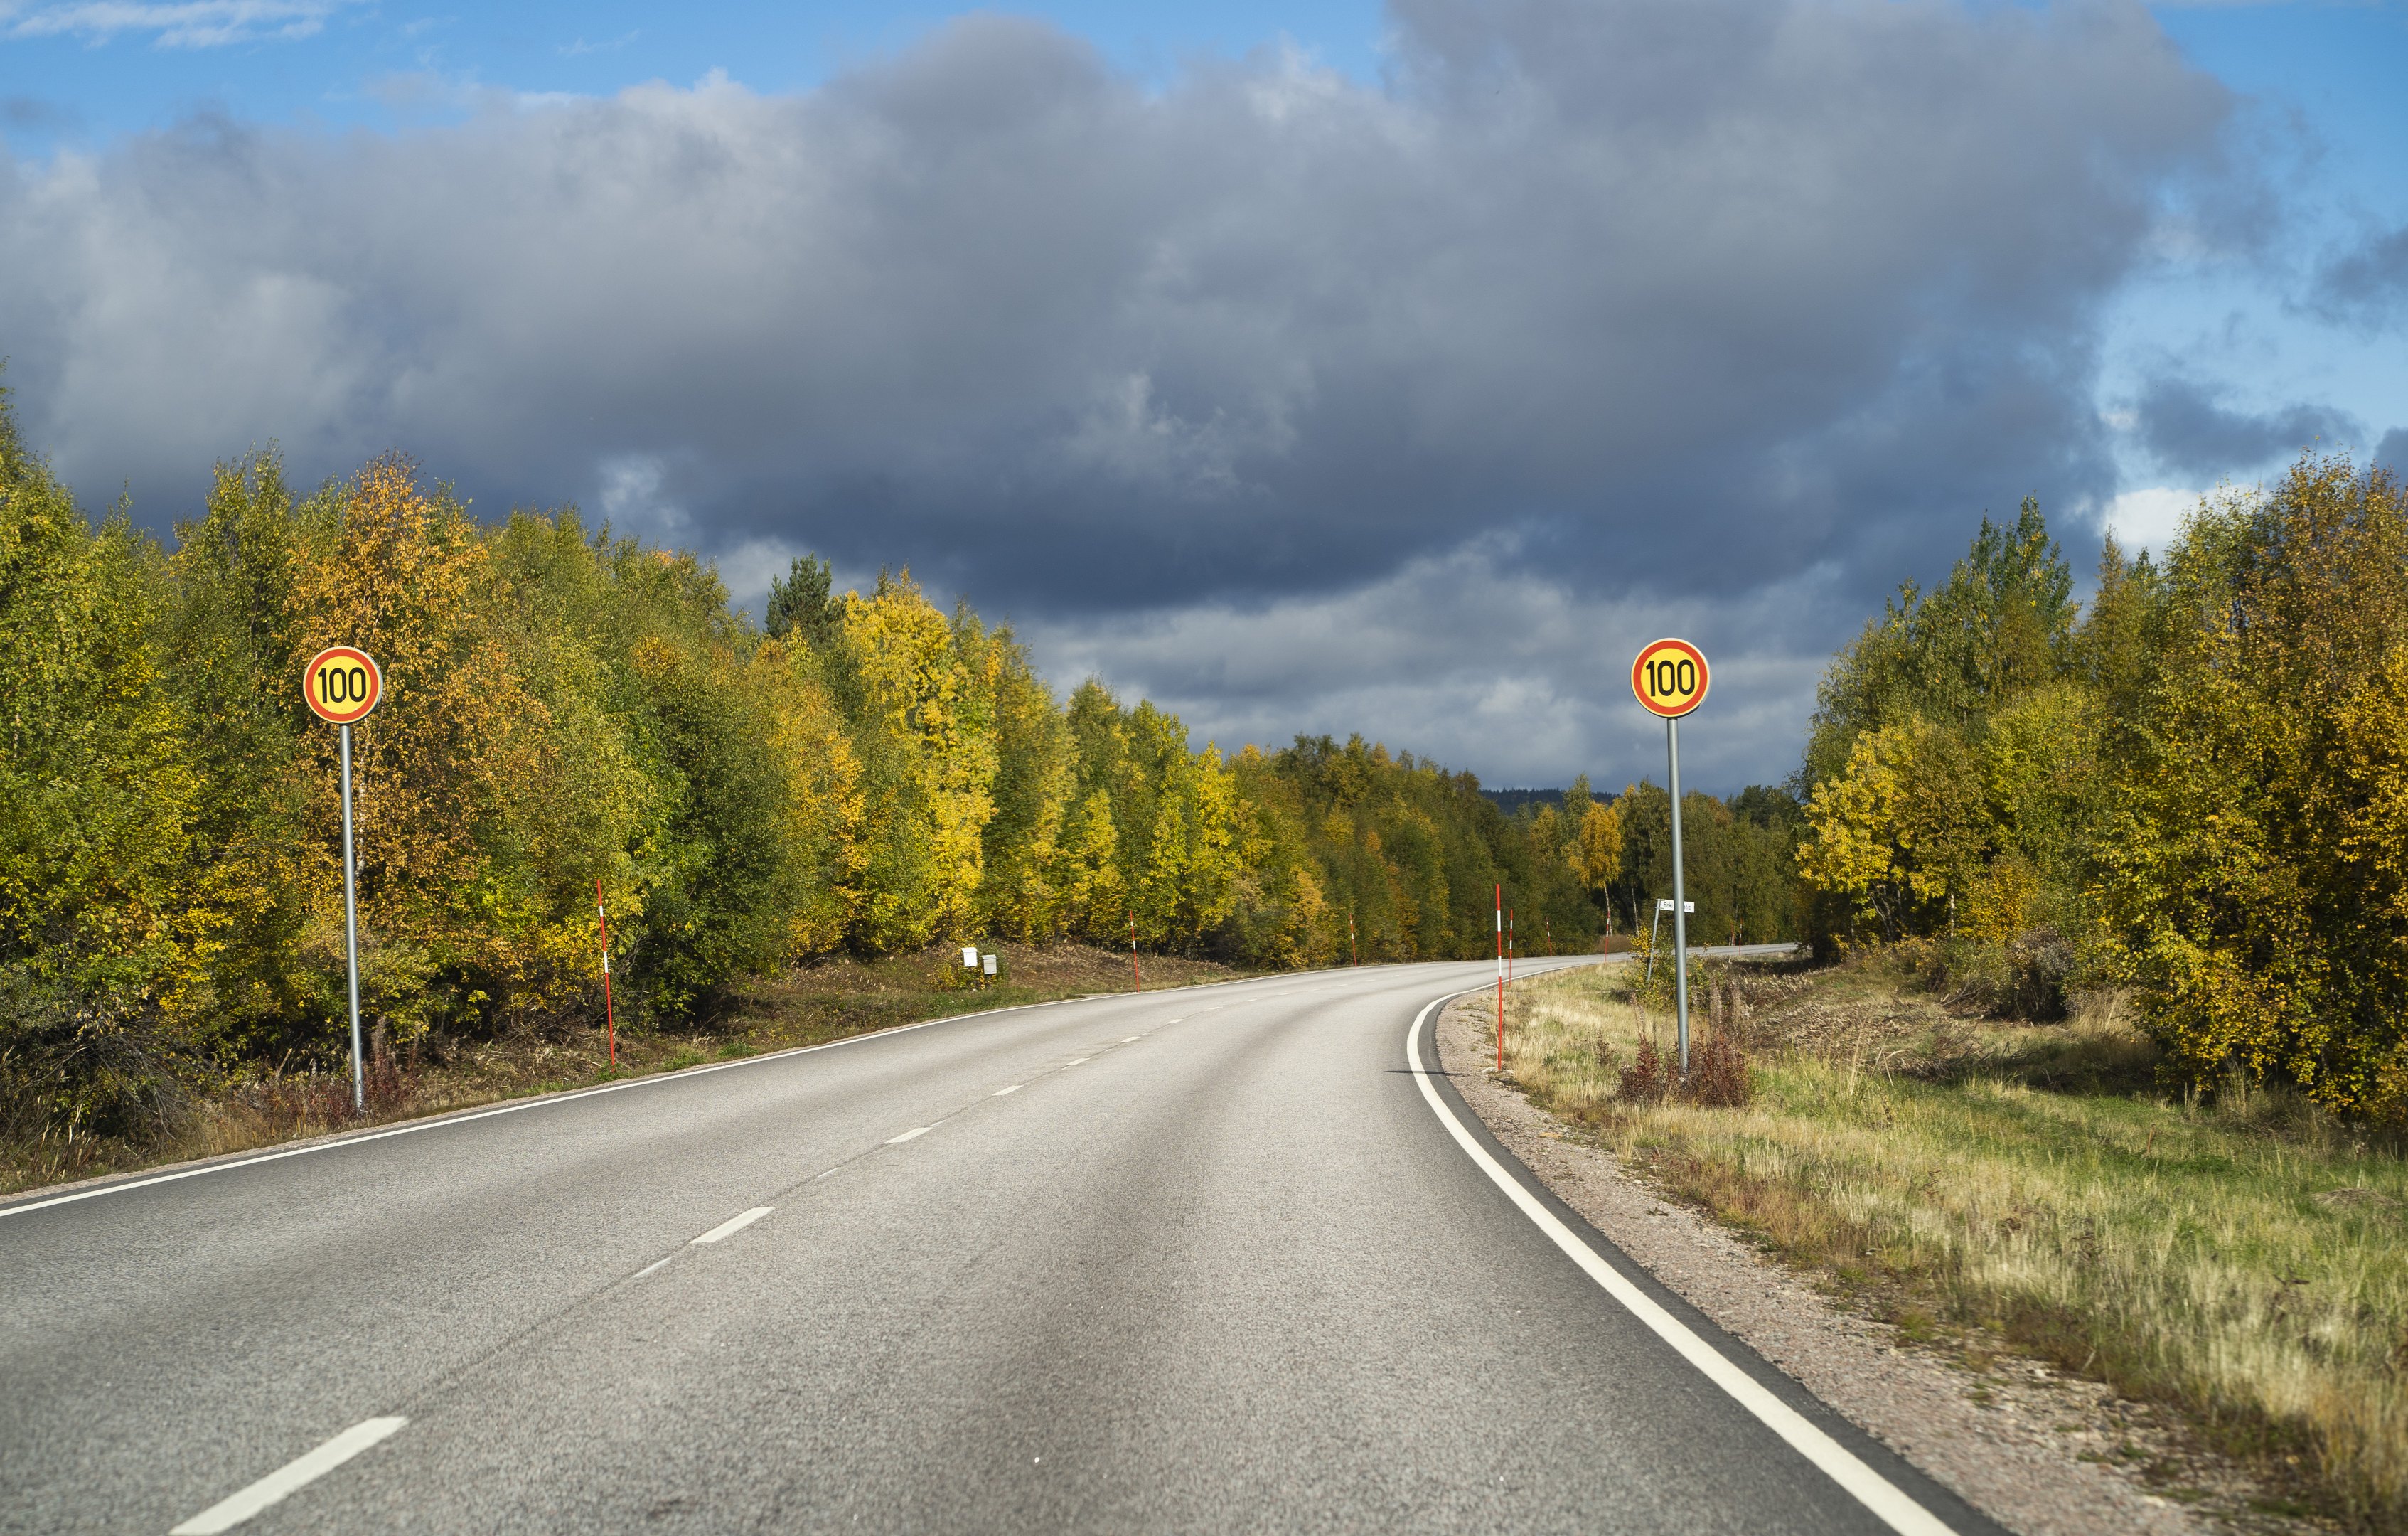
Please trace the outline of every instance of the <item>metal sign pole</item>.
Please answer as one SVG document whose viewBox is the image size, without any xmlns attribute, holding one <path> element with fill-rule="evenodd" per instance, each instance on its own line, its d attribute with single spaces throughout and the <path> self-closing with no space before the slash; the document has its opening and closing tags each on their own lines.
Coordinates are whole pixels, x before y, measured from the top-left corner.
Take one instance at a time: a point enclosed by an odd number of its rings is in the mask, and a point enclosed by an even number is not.
<svg viewBox="0 0 2408 1536">
<path fill-rule="evenodd" d="M 1689 1072 L 1689 1030 L 1685 935 L 1685 917 L 1681 798 L 1676 718 L 1667 718 L 1670 788 L 1674 921 L 1679 1070 L 1684 1082 Z"/>
<path fill-rule="evenodd" d="M 339 726 L 346 927 L 349 971 L 349 1008 L 355 1113 L 365 1112 L 364 1076 L 360 1016 L 352 809 L 351 728 L 347 723 Z"/>
</svg>

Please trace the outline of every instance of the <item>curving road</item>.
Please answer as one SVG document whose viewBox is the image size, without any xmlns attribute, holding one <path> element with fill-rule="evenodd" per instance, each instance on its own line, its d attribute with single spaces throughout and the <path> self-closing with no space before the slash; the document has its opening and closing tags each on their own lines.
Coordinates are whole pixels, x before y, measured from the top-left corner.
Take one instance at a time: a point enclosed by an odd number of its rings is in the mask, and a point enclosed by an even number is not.
<svg viewBox="0 0 2408 1536">
<path fill-rule="evenodd" d="M 1994 1530 L 1677 1302 L 1544 1192 L 1480 1129 L 1433 1067 L 1426 1005 L 1489 978 L 1486 965 L 1424 965 L 1312 973 L 986 1014 L 0 1206 L 0 1531 L 1548 1531 L 1747 1532 Z"/>
</svg>

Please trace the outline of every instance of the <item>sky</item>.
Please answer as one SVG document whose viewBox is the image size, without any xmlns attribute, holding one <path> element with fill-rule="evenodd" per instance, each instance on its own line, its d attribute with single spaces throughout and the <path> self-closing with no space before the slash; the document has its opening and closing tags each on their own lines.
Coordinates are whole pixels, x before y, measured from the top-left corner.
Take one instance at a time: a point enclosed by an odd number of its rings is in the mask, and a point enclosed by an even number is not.
<svg viewBox="0 0 2408 1536">
<path fill-rule="evenodd" d="M 273 444 L 305 484 L 399 449 L 489 514 L 556 507 L 713 558 L 740 605 L 807 551 L 860 585 L 892 567 L 1014 625 L 1059 689 L 1089 675 L 1169 708 L 1223 747 L 1354 731 L 1507 785 L 1662 779 L 1663 731 L 1628 696 L 1629 658 L 1651 638 L 1684 635 L 1715 662 L 1713 693 L 1683 731 L 1684 782 L 1724 793 L 1793 772 L 1822 668 L 1902 580 L 1942 580 L 1980 523 L 2034 495 L 2082 572 L 2106 537 L 2160 548 L 2202 491 L 2272 478 L 2306 447 L 2408 462 L 2408 113 L 2399 109 L 2408 6 L 2033 4 L 1938 0 L 1433 0 L 1043 5 L 967 12 L 934 4 L 416 6 L 328 0 L 0 0 L 0 347 L 21 426 L 93 511 L 119 501 L 162 533 L 197 511 L 212 463 Z"/>
</svg>

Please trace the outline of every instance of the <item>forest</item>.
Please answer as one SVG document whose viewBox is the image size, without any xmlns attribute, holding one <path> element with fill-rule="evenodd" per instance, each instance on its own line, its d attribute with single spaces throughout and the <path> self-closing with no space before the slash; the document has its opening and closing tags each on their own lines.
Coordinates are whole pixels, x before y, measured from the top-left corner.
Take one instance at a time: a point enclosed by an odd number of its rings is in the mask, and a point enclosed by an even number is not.
<svg viewBox="0 0 2408 1536">
<path fill-rule="evenodd" d="M 695 556 L 620 536 L 565 507 L 485 522 L 399 457 L 297 491 L 272 452 L 218 465 L 205 504 L 162 542 L 119 510 L 94 522 L 21 438 L 0 402 L 0 1097 L 9 1134 L 132 1135 L 194 1091 L 268 1068 L 339 1061 L 347 1034 L 337 734 L 303 706 L 301 667 L 325 645 L 359 645 L 381 664 L 385 699 L 353 732 L 363 1015 L 396 1053 L 423 1041 L 599 1028 L 603 1011 L 595 907 L 608 911 L 619 1015 L 633 1026 L 706 1022 L 743 980 L 830 955 L 889 956 L 987 940 L 1082 940 L 1272 969 L 1492 954 L 1496 886 L 1502 884 L 1524 951 L 1587 951 L 1670 886 L 1667 797 L 1643 783 L 1609 801 L 1577 782 L 1559 804 L 1503 816 L 1469 776 L 1355 737 L 1305 736 L 1273 751 L 1194 743 L 1180 718 L 1087 681 L 1058 696 L 1009 629 L 933 603 L 904 571 L 839 594 L 824 560 L 797 558 L 756 623 Z M 1798 806 L 1779 790 L 1686 798 L 1698 932 L 1758 940 L 1790 930 Z"/>
<path fill-rule="evenodd" d="M 2204 499 L 2157 559 L 2106 544 L 2086 606 L 2037 507 L 2028 500 L 2012 526 L 1987 521 L 1944 583 L 1926 593 L 1908 583 L 1828 669 L 1800 777 L 1807 825 L 1797 853 L 1809 928 L 1823 944 L 1922 946 L 1936 969 L 2028 1016 L 2050 1017 L 2071 987 L 2127 991 L 2164 1055 L 2167 1086 L 2196 1093 L 2274 1081 L 2340 1115 L 2397 1125 L 2408 1118 L 2408 499 L 2387 469 L 2310 453 L 2271 486 L 2227 489 Z"/>
</svg>

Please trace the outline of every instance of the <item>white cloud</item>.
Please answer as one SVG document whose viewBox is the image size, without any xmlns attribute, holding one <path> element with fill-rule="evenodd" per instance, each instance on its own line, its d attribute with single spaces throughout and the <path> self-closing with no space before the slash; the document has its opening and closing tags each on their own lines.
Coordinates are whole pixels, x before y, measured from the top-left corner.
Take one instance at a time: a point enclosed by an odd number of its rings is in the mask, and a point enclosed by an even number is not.
<svg viewBox="0 0 2408 1536">
<path fill-rule="evenodd" d="M 563 57 L 580 57 L 623 50 L 641 36 L 640 28 L 627 31 L 616 37 L 592 43 L 580 36 L 570 43 L 559 47 L 557 50 Z"/>
<path fill-rule="evenodd" d="M 661 541 L 675 542 L 690 522 L 688 513 L 668 493 L 669 467 L 661 454 L 629 453 L 608 457 L 595 467 L 598 499 L 603 515 L 624 532 L 638 532 Z"/>
<path fill-rule="evenodd" d="M 2201 491 L 2166 487 L 2148 487 L 2120 493 L 2106 507 L 2099 519 L 2103 532 L 2113 535 L 2128 555 L 2144 549 L 2162 554 L 2179 533 L 2184 519 L 2201 504 Z"/>
<path fill-rule="evenodd" d="M 268 38 L 299 38 L 319 33 L 329 17 L 354 0 L 171 0 L 167 3 L 144 3 L 140 0 L 73 0 L 69 3 L 35 6 L 7 22 L 6 34 L 17 37 L 73 36 L 102 43 L 125 35 L 149 35 L 158 47 L 200 49 Z"/>
</svg>

